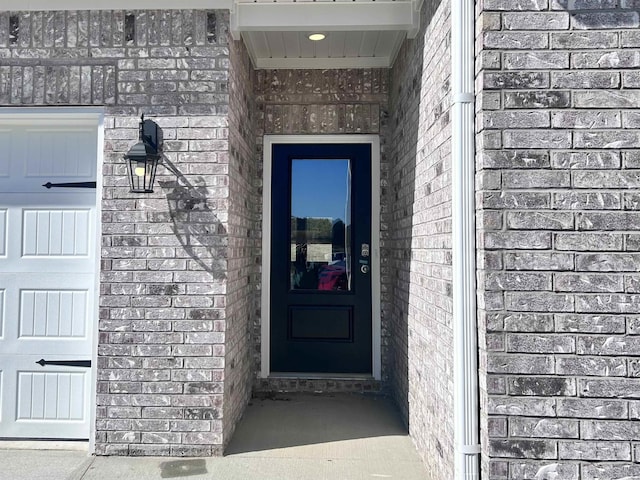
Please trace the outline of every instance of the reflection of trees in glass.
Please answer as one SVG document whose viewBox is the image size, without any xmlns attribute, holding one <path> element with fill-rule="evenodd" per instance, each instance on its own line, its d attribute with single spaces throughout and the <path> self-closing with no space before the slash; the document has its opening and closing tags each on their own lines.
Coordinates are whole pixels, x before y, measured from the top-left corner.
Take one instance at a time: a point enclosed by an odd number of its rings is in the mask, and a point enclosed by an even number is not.
<svg viewBox="0 0 640 480">
<path fill-rule="evenodd" d="M 304 244 L 317 246 L 317 249 L 321 250 L 329 256 L 324 260 L 329 261 L 340 260 L 344 258 L 345 251 L 346 231 L 345 225 L 343 219 L 317 218 L 310 218 L 308 217 L 302 218 L 291 216 L 291 236 L 292 244 L 300 245 Z M 321 247 L 321 245 L 326 245 L 326 247 Z"/>
<path fill-rule="evenodd" d="M 345 270 L 346 242 L 347 227 L 342 219 L 299 217 L 291 216 L 291 289 L 348 290 L 348 278 Z"/>
<path fill-rule="evenodd" d="M 329 218 L 311 218 L 305 217 L 301 218 L 293 216 L 291 218 L 291 225 L 292 239 L 297 243 L 332 243 L 332 220 Z"/>
<path fill-rule="evenodd" d="M 333 254 L 341 253 L 344 254 L 345 252 L 345 224 L 340 218 L 334 221 L 332 228 L 332 234 Z M 338 260 L 335 257 L 334 260 Z"/>
</svg>

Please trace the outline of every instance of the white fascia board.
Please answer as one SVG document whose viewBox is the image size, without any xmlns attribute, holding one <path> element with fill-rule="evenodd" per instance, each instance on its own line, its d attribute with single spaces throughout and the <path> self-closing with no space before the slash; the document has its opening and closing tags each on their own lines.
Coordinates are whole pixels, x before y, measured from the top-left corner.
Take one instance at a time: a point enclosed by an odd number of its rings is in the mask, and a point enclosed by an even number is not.
<svg viewBox="0 0 640 480">
<path fill-rule="evenodd" d="M 391 68 L 395 62 L 396 59 L 404 43 L 405 38 L 416 38 L 415 37 L 410 37 L 409 32 L 407 32 L 405 36 L 401 37 L 401 39 L 395 43 L 394 47 L 393 48 L 389 57 L 389 68 Z"/>
<path fill-rule="evenodd" d="M 407 38 L 412 39 L 416 38 L 417 34 L 419 33 L 420 27 L 420 13 L 424 0 L 412 0 L 413 8 L 413 24 L 411 28 L 407 32 Z"/>
<path fill-rule="evenodd" d="M 258 58 L 256 55 L 256 49 L 253 43 L 253 39 L 251 35 L 244 35 L 240 37 L 236 38 L 232 30 L 232 38 L 237 41 L 242 39 L 244 41 L 246 48 L 251 60 L 253 67 L 257 66 L 258 62 Z"/>
<path fill-rule="evenodd" d="M 94 0 L 90 3 L 85 0 L 24 0 L 20 2 L 13 0 L 9 0 L 8 10 L 31 11 L 76 10 L 128 10 L 191 9 L 231 9 L 233 0 L 115 0 Z"/>
<path fill-rule="evenodd" d="M 389 68 L 392 60 L 388 57 L 342 57 L 340 58 L 257 58 L 255 63 L 256 69 L 335 69 L 358 68 Z"/>
<path fill-rule="evenodd" d="M 356 2 L 340 3 L 336 2 L 284 3 L 239 3 L 235 5 L 233 12 L 234 19 L 233 26 L 238 32 L 247 31 L 376 31 L 399 30 L 405 31 L 414 27 L 414 20 L 415 14 L 413 2 L 406 1 L 384 2 Z"/>
</svg>

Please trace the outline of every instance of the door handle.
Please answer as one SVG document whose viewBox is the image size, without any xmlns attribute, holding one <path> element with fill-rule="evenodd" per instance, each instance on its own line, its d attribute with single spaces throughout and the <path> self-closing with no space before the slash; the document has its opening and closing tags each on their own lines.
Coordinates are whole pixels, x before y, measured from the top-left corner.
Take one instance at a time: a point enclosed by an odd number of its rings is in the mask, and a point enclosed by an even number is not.
<svg viewBox="0 0 640 480">
<path fill-rule="evenodd" d="M 361 246 L 361 257 L 369 257 L 370 255 L 370 247 L 368 243 L 363 243 Z"/>
</svg>

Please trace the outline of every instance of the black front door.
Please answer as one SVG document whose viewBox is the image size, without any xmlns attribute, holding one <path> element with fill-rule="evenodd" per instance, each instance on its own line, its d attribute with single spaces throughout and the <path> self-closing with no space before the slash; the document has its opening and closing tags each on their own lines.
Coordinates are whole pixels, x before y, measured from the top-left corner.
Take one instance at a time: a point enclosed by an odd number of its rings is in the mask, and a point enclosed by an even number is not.
<svg viewBox="0 0 640 480">
<path fill-rule="evenodd" d="M 372 374 L 371 246 L 371 144 L 275 144 L 272 153 L 272 172 L 271 279 L 270 314 L 271 321 L 270 358 L 272 372 L 341 373 Z"/>
</svg>

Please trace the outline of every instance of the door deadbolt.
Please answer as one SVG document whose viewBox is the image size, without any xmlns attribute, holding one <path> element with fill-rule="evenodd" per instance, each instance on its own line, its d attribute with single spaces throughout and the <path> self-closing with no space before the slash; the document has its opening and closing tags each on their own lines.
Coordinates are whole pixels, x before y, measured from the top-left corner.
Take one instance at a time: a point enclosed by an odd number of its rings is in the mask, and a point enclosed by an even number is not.
<svg viewBox="0 0 640 480">
<path fill-rule="evenodd" d="M 368 274 L 369 272 L 369 266 L 367 265 L 362 265 L 360 269 L 363 274 Z"/>
<path fill-rule="evenodd" d="M 364 242 L 361 246 L 361 256 L 364 257 L 369 257 L 370 255 L 370 248 L 369 244 L 365 243 Z"/>
</svg>

